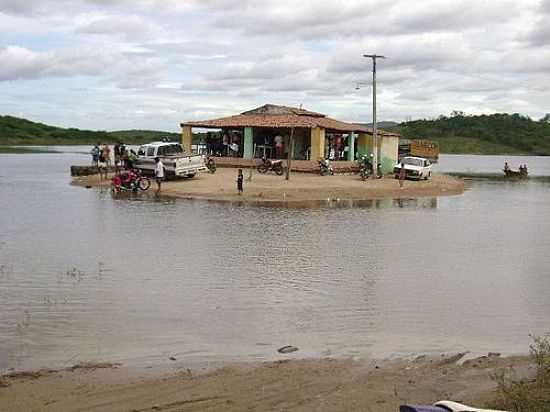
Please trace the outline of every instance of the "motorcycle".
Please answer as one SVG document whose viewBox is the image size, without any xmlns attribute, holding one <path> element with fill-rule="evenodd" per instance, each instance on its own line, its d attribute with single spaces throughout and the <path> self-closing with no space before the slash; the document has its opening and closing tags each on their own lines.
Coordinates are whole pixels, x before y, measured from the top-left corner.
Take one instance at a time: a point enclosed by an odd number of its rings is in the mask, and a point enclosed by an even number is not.
<svg viewBox="0 0 550 412">
<path fill-rule="evenodd" d="M 372 173 L 372 164 L 368 156 L 364 155 L 362 155 L 358 161 L 360 170 L 360 174 L 361 178 L 363 181 L 367 179 Z"/>
<path fill-rule="evenodd" d="M 217 168 L 214 160 L 210 155 L 206 155 L 205 158 L 205 164 L 211 174 L 215 173 Z"/>
<path fill-rule="evenodd" d="M 330 164 L 330 160 L 326 159 L 320 159 L 319 161 L 318 159 L 319 167 L 319 172 L 321 176 L 330 175 L 334 175 L 334 171 L 332 165 Z"/>
<path fill-rule="evenodd" d="M 262 162 L 257 165 L 257 171 L 260 173 L 264 174 L 268 172 L 270 170 L 274 171 L 278 176 L 282 175 L 284 171 L 283 168 L 283 164 L 282 160 L 271 160 L 267 159 L 264 157 L 262 157 L 261 161 Z"/>
<path fill-rule="evenodd" d="M 115 175 L 112 179 L 111 185 L 113 193 L 119 193 L 122 191 L 130 191 L 137 192 L 139 188 L 139 190 L 145 191 L 149 189 L 151 183 L 149 178 L 141 175 L 139 171 L 135 169 L 130 169 L 130 170 Z"/>
<path fill-rule="evenodd" d="M 382 171 L 380 162 L 377 166 L 376 173 L 374 173 L 373 165 L 371 160 L 372 156 L 362 155 L 358 161 L 360 172 L 360 176 L 363 181 L 367 179 L 371 176 L 375 177 L 379 179 L 383 177 Z"/>
</svg>

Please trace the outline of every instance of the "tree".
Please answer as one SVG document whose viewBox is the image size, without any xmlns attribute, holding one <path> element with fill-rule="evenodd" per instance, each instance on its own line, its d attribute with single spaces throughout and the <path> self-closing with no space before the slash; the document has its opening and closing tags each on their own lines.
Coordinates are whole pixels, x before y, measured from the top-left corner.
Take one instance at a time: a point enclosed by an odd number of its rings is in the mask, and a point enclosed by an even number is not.
<svg viewBox="0 0 550 412">
<path fill-rule="evenodd" d="M 545 123 L 550 123 L 550 113 L 547 113 L 546 115 L 542 117 L 539 121 Z"/>
</svg>

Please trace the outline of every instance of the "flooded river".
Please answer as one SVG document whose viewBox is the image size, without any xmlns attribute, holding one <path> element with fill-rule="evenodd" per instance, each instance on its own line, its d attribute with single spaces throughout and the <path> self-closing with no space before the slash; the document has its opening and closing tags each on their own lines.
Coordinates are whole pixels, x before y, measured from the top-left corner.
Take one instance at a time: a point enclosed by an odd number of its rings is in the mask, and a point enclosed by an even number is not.
<svg viewBox="0 0 550 412">
<path fill-rule="evenodd" d="M 316 210 L 239 207 L 207 202 L 140 198 L 112 198 L 110 191 L 69 186 L 69 164 L 87 164 L 88 155 L 69 153 L 54 154 L 0 155 L 0 369 L 68 366 L 86 360 L 122 361 L 128 364 L 159 364 L 174 356 L 185 366 L 207 362 L 279 359 L 276 349 L 287 344 L 301 348 L 293 356 L 341 356 L 382 357 L 458 351 L 515 353 L 526 352 L 530 333 L 541 334 L 550 331 L 550 182 L 543 180 L 515 182 L 472 180 L 463 196 L 397 201 L 378 201 L 365 208 L 320 208 Z M 443 156 L 439 170 L 465 169 L 484 172 L 492 163 L 501 167 L 503 157 Z M 547 158 L 524 158 L 533 174 L 550 174 Z"/>
</svg>

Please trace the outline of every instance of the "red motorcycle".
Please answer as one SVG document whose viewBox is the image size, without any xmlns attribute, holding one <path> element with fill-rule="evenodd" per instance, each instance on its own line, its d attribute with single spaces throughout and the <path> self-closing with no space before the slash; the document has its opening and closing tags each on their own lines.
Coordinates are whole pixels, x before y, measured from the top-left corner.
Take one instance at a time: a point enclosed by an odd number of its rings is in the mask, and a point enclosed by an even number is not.
<svg viewBox="0 0 550 412">
<path fill-rule="evenodd" d="M 139 171 L 135 169 L 131 169 L 115 175 L 112 179 L 111 186 L 113 192 L 118 193 L 122 191 L 130 191 L 130 190 L 137 193 L 138 189 L 144 191 L 148 190 L 151 184 L 149 178 L 141 175 Z"/>
<path fill-rule="evenodd" d="M 264 174 L 268 171 L 270 170 L 274 171 L 278 176 L 282 175 L 284 171 L 283 164 L 282 160 L 271 160 L 267 159 L 264 157 L 262 157 L 261 161 L 262 162 L 257 165 L 257 171 L 260 173 Z"/>
</svg>

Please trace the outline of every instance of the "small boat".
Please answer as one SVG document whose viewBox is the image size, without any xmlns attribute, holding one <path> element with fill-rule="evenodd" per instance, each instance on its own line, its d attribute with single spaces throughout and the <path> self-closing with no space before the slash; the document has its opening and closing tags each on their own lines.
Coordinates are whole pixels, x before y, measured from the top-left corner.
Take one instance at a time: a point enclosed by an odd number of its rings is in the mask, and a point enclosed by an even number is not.
<svg viewBox="0 0 550 412">
<path fill-rule="evenodd" d="M 528 174 L 527 170 L 524 169 L 517 171 L 509 169 L 503 169 L 504 174 L 506 178 L 519 178 L 521 179 L 528 178 Z"/>
</svg>

